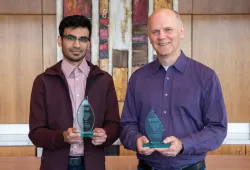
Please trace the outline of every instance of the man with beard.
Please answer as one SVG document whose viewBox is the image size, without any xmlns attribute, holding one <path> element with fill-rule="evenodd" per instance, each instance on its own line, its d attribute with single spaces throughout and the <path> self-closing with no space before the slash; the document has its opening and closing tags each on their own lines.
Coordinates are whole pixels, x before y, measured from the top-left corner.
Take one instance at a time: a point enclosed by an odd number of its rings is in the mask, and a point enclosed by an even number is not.
<svg viewBox="0 0 250 170">
<path fill-rule="evenodd" d="M 180 41 L 184 36 L 184 29 L 180 16 L 177 12 L 167 9 L 161 9 L 154 12 L 150 17 L 148 23 L 148 34 L 150 42 L 157 54 L 157 59 L 134 72 L 130 79 L 129 84 L 121 118 L 121 130 L 120 139 L 125 148 L 136 151 L 139 161 L 138 170 L 205 170 L 205 156 L 208 151 L 214 150 L 220 146 L 225 138 L 227 133 L 227 119 L 225 106 L 221 88 L 218 77 L 214 71 L 206 66 L 186 56 L 180 49 Z M 158 143 L 170 144 L 170 148 L 157 148 L 143 147 L 143 145 L 149 142 L 151 137 L 156 143 L 157 134 L 159 134 Z M 158 120 L 162 121 L 152 125 L 150 130 L 148 122 L 153 120 Z M 149 131 L 154 131 L 154 128 L 158 130 L 149 135 Z M 154 115 L 148 119 L 148 115 Z"/>
<path fill-rule="evenodd" d="M 59 28 L 58 45 L 62 48 L 63 60 L 48 69 L 43 73 L 37 76 L 34 82 L 31 96 L 30 113 L 29 123 L 30 127 L 29 137 L 35 146 L 43 148 L 40 170 L 105 170 L 105 158 L 104 147 L 113 144 L 117 139 L 119 135 L 120 118 L 119 117 L 118 104 L 112 76 L 102 70 L 97 66 L 85 60 L 85 56 L 90 45 L 91 31 L 91 24 L 88 18 L 84 16 L 75 15 L 66 17 L 61 21 Z M 78 109 L 82 101 L 87 98 L 95 117 L 95 121 L 93 130 L 94 136 L 89 138 L 82 138 L 79 132 L 80 128 L 77 119 Z"/>
</svg>

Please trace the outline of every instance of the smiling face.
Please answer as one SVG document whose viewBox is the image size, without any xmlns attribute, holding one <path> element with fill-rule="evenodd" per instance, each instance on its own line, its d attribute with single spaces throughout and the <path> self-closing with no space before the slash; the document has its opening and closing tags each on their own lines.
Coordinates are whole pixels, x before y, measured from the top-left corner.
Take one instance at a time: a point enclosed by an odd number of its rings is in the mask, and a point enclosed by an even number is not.
<svg viewBox="0 0 250 170">
<path fill-rule="evenodd" d="M 181 21 L 173 11 L 165 9 L 164 9 L 157 11 L 150 17 L 148 25 L 148 34 L 150 42 L 156 52 L 158 57 L 166 57 L 174 55 L 179 53 L 180 51 L 180 39 L 184 38 L 184 29 L 181 23 Z"/>
<path fill-rule="evenodd" d="M 65 59 L 70 63 L 73 65 L 79 65 L 82 61 L 86 54 L 89 47 L 90 42 L 89 39 L 89 30 L 85 27 L 79 27 L 75 28 L 65 28 L 64 30 L 63 37 L 59 36 L 58 39 L 58 44 L 61 48 L 62 46 L 62 51 L 64 58 Z"/>
</svg>

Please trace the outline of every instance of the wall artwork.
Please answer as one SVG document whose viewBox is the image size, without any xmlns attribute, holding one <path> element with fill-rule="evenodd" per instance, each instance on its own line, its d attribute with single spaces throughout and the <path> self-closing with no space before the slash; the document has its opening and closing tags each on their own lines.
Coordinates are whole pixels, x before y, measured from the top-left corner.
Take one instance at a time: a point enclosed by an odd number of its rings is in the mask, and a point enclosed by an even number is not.
<svg viewBox="0 0 250 170">
<path fill-rule="evenodd" d="M 91 19 L 93 30 L 92 29 L 91 47 L 88 52 L 86 59 L 97 65 L 102 69 L 110 73 L 113 77 L 120 107 L 122 107 L 125 99 L 127 84 L 129 77 L 135 70 L 152 61 L 153 59 L 153 51 L 151 46 L 148 41 L 147 32 L 147 21 L 149 17 L 155 9 L 164 8 L 173 8 L 173 0 L 63 0 L 63 16 L 67 16 L 76 14 L 80 15 L 84 15 Z M 122 109 L 120 108 L 120 113 Z"/>
</svg>

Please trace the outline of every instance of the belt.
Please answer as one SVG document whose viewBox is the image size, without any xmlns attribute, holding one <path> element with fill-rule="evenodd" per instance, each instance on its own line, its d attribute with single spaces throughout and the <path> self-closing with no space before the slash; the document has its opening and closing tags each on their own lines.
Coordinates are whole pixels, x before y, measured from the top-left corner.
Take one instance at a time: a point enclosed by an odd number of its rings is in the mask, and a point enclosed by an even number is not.
<svg viewBox="0 0 250 170">
<path fill-rule="evenodd" d="M 69 158 L 68 165 L 73 166 L 85 165 L 84 164 L 84 157 L 82 156 L 69 156 Z"/>
<path fill-rule="evenodd" d="M 205 162 L 204 160 L 200 162 L 193 165 L 191 165 L 187 167 L 180 169 L 183 170 L 199 170 L 203 167 L 205 166 Z M 161 170 L 159 169 L 153 168 L 144 161 L 143 160 L 139 160 L 138 167 L 143 168 L 143 170 Z"/>
</svg>

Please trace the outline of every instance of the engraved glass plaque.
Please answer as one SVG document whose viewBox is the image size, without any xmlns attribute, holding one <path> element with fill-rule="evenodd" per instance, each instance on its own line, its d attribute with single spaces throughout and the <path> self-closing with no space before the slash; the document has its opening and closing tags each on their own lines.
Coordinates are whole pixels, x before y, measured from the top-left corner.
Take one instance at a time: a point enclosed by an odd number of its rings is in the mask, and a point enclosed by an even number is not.
<svg viewBox="0 0 250 170">
<path fill-rule="evenodd" d="M 148 138 L 150 142 L 142 145 L 144 146 L 142 147 L 157 148 L 166 148 L 170 147 L 170 143 L 165 144 L 165 143 L 162 142 L 163 140 L 164 127 L 163 127 L 162 123 L 155 113 L 155 112 L 152 108 L 146 118 L 145 123 L 145 128 L 147 135 Z"/>
<path fill-rule="evenodd" d="M 77 121 L 79 126 L 81 130 L 80 133 L 82 138 L 83 137 L 93 137 L 93 131 L 92 131 L 94 126 L 95 120 L 95 118 L 94 113 L 88 100 L 88 96 L 87 98 L 86 96 L 80 105 L 78 109 L 77 116 Z"/>
</svg>

